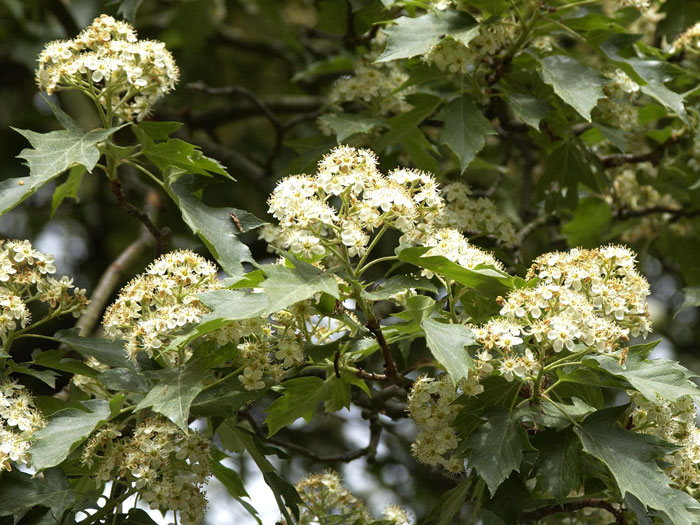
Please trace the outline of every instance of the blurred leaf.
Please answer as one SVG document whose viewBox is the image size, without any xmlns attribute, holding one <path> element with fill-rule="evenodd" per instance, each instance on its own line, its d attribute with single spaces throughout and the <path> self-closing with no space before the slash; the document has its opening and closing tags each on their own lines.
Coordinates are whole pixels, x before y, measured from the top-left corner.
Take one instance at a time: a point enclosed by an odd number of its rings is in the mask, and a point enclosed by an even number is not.
<svg viewBox="0 0 700 525">
<path fill-rule="evenodd" d="M 457 515 L 466 501 L 471 487 L 471 478 L 465 478 L 455 487 L 449 490 L 442 495 L 429 515 L 426 520 L 427 523 L 433 522 L 437 520 L 438 525 L 448 525 L 452 523 L 453 517 Z"/>
<path fill-rule="evenodd" d="M 117 14 L 122 16 L 126 20 L 133 24 L 135 20 L 136 13 L 140 6 L 143 0 L 111 0 L 108 5 L 119 4 Z"/>
<path fill-rule="evenodd" d="M 165 189 L 180 209 L 184 221 L 190 228 L 203 242 L 226 273 L 230 276 L 242 277 L 244 272 L 242 262 L 254 262 L 249 248 L 238 239 L 237 235 L 266 224 L 248 212 L 234 208 L 213 208 L 206 205 L 193 195 L 197 188 L 193 176 L 184 174 L 182 170 L 176 169 L 169 169 L 164 174 L 166 185 Z"/>
<path fill-rule="evenodd" d="M 518 118 L 535 129 L 539 131 L 539 124 L 549 113 L 553 108 L 545 99 L 515 92 L 508 93 L 508 100 L 513 111 Z"/>
<path fill-rule="evenodd" d="M 481 110 L 475 106 L 473 99 L 470 95 L 465 94 L 447 103 L 436 116 L 436 120 L 442 120 L 445 124 L 440 140 L 440 144 L 446 144 L 459 158 L 461 171 L 464 172 L 476 155 L 485 145 L 485 136 L 496 133 L 490 121 L 485 118 Z"/>
<path fill-rule="evenodd" d="M 471 330 L 462 324 L 446 324 L 430 318 L 422 321 L 422 326 L 425 331 L 426 343 L 438 362 L 443 365 L 456 385 L 459 380 L 468 378 L 469 370 L 474 370 L 473 362 L 466 348 L 476 342 L 475 337 Z"/>
<path fill-rule="evenodd" d="M 64 473 L 58 468 L 47 469 L 41 476 L 33 476 L 27 473 L 16 470 L 5 472 L 0 477 L 0 515 L 12 515 L 16 517 L 18 523 L 20 517 L 33 507 L 40 506 L 49 508 L 56 524 L 63 523 L 63 513 L 72 506 L 75 500 L 75 495 Z"/>
<path fill-rule="evenodd" d="M 671 42 L 677 38 L 682 33 L 700 20 L 700 2 L 684 0 L 668 0 L 661 5 L 660 11 L 667 14 L 658 24 L 657 31 Z"/>
<path fill-rule="evenodd" d="M 390 129 L 378 141 L 376 147 L 377 151 L 381 151 L 389 146 L 400 142 L 411 135 L 424 120 L 433 114 L 440 102 L 440 98 L 433 95 L 425 94 L 415 94 L 408 98 L 413 108 L 406 112 L 393 117 L 387 121 Z"/>
<path fill-rule="evenodd" d="M 250 498 L 245 488 L 243 481 L 235 471 L 223 465 L 218 461 L 211 461 L 212 473 L 224 486 L 232 497 L 241 504 L 252 517 L 256 520 L 259 525 L 263 525 L 255 508 L 247 501 L 242 498 Z"/>
<path fill-rule="evenodd" d="M 238 377 L 234 377 L 198 394 L 192 402 L 190 408 L 190 414 L 197 416 L 212 416 L 225 418 L 230 416 L 249 404 L 260 399 L 267 393 L 268 389 L 252 390 L 246 390 Z M 268 386 L 273 383 L 269 380 L 267 382 Z"/>
<path fill-rule="evenodd" d="M 365 290 L 362 294 L 364 298 L 372 301 L 387 300 L 398 294 L 404 293 L 410 288 L 430 291 L 437 294 L 438 289 L 431 281 L 426 278 L 421 276 L 403 275 L 397 275 L 390 278 L 374 290 L 370 292 Z"/>
<path fill-rule="evenodd" d="M 472 39 L 478 35 L 478 22 L 464 11 L 450 10 L 432 12 L 415 18 L 405 16 L 395 19 L 393 24 L 383 29 L 388 38 L 386 47 L 376 61 L 381 62 L 423 55 L 447 35 L 467 46 Z"/>
<path fill-rule="evenodd" d="M 687 494 L 670 486 L 670 479 L 659 466 L 657 462 L 676 450 L 676 447 L 651 436 L 623 429 L 616 423 L 626 407 L 614 407 L 602 410 L 588 417 L 581 426 L 573 429 L 581 440 L 584 451 L 603 462 L 609 469 L 616 482 L 622 496 L 630 493 L 640 500 L 645 506 L 662 512 L 675 525 L 695 525 L 700 519 L 700 504 Z"/>
<path fill-rule="evenodd" d="M 598 99 L 606 97 L 601 88 L 608 81 L 596 71 L 565 55 L 551 55 L 541 59 L 542 68 L 541 72 L 544 82 L 552 86 L 556 94 L 588 121 L 591 122 L 591 111 L 597 104 Z"/>
<path fill-rule="evenodd" d="M 110 417 L 110 407 L 107 401 L 100 399 L 95 399 L 80 402 L 84 410 L 76 408 L 65 408 L 54 413 L 50 418 L 47 426 L 34 433 L 34 440 L 30 448 L 33 467 L 38 471 L 58 465 L 66 459 L 70 453 L 74 450 L 95 430 L 104 424 Z"/>
<path fill-rule="evenodd" d="M 674 317 L 679 313 L 684 310 L 691 307 L 696 307 L 700 306 L 700 286 L 695 286 L 691 287 L 687 287 L 683 288 L 684 298 L 684 302 L 679 308 L 674 315 Z"/>
<path fill-rule="evenodd" d="M 376 127 L 383 127 L 387 123 L 382 119 L 349 113 L 329 113 L 319 118 L 319 121 L 330 128 L 336 135 L 338 143 L 342 143 L 349 137 L 357 133 L 361 133 L 366 134 Z"/>
<path fill-rule="evenodd" d="M 610 207 L 603 199 L 596 197 L 589 197 L 580 201 L 574 213 L 572 220 L 565 224 L 562 229 L 567 238 L 567 242 L 570 247 L 575 247 L 592 248 L 601 244 L 601 235 L 608 229 L 612 216 Z"/>
</svg>

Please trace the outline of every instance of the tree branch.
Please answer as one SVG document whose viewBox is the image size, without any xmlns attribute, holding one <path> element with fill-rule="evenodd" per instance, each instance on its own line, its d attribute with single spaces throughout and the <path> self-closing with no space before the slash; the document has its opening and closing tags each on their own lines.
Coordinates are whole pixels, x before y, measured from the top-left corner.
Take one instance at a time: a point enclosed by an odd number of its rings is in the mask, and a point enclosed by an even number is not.
<svg viewBox="0 0 700 525">
<path fill-rule="evenodd" d="M 591 498 L 579 501 L 566 503 L 559 505 L 554 505 L 532 511 L 520 513 L 519 523 L 526 524 L 534 523 L 547 516 L 554 514 L 566 512 L 571 512 L 587 508 L 601 508 L 611 513 L 615 518 L 617 525 L 625 525 L 626 522 L 623 510 L 617 506 L 603 499 L 595 499 Z"/>
<path fill-rule="evenodd" d="M 649 152 L 641 154 L 616 154 L 599 157 L 604 168 L 608 168 L 617 167 L 629 163 L 635 163 L 650 162 L 655 165 L 659 163 L 663 157 L 666 150 L 672 145 L 678 142 L 682 136 L 681 134 L 674 134 L 655 149 Z"/>
<path fill-rule="evenodd" d="M 158 254 L 163 252 L 170 234 L 170 229 L 166 227 L 159 229 L 152 222 L 147 213 L 140 210 L 126 199 L 121 184 L 120 180 L 110 181 L 110 187 L 116 199 L 118 205 L 128 213 L 140 221 L 144 226 L 153 236 L 156 240 L 156 250 Z"/>
<path fill-rule="evenodd" d="M 146 249 L 154 243 L 155 239 L 149 230 L 143 225 L 139 236 L 112 262 L 100 278 L 90 298 L 90 302 L 83 314 L 74 325 L 79 329 L 80 336 L 90 336 L 94 330 L 105 307 L 115 289 L 123 282 L 126 271 L 142 254 Z M 160 195 L 157 191 L 150 189 L 146 196 L 145 212 L 155 217 L 160 205 Z"/>
<path fill-rule="evenodd" d="M 700 216 L 700 209 L 690 210 L 677 209 L 659 206 L 655 206 L 636 210 L 626 209 L 620 209 L 616 214 L 616 219 L 624 219 L 636 217 L 640 217 L 657 214 L 667 214 L 672 215 L 671 223 L 683 218 L 691 218 Z"/>
<path fill-rule="evenodd" d="M 255 433 L 266 442 L 283 448 L 287 450 L 296 452 L 304 456 L 319 462 L 350 462 L 363 456 L 368 456 L 368 458 L 374 458 L 380 439 L 383 426 L 375 413 L 369 416 L 370 424 L 370 438 L 368 446 L 363 448 L 341 454 L 325 456 L 319 455 L 304 447 L 288 442 L 268 437 L 249 412 L 242 411 L 238 414 L 248 422 Z"/>
</svg>

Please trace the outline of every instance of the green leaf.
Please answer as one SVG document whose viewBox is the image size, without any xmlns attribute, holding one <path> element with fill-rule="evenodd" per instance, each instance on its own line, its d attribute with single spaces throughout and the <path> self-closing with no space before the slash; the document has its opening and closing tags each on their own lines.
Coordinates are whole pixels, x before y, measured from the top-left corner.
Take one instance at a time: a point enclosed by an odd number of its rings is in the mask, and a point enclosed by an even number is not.
<svg viewBox="0 0 700 525">
<path fill-rule="evenodd" d="M 54 112 L 66 129 L 42 134 L 29 130 L 14 129 L 28 140 L 32 148 L 23 149 L 17 157 L 27 160 L 26 164 L 30 170 L 30 176 L 10 179 L 0 182 L 0 216 L 20 203 L 46 184 L 77 164 L 82 166 L 91 173 L 101 155 L 98 144 L 105 141 L 116 131 L 125 125 L 107 129 L 97 129 L 88 131 L 80 127 L 58 108 L 47 101 Z"/>
<path fill-rule="evenodd" d="M 588 417 L 580 428 L 573 428 L 581 441 L 584 451 L 603 462 L 609 469 L 617 484 L 623 499 L 628 492 L 633 495 L 647 507 L 655 509 L 665 514 L 673 525 L 695 525 L 700 519 L 700 504 L 689 495 L 670 486 L 670 480 L 656 462 L 677 448 L 651 436 L 634 432 L 622 428 L 616 423 L 626 407 L 615 407 L 611 409 L 602 410 Z"/>
<path fill-rule="evenodd" d="M 518 118 L 535 129 L 539 131 L 539 124 L 548 114 L 552 110 L 552 106 L 545 99 L 536 97 L 521 93 L 512 92 L 508 94 L 508 100 L 513 111 Z"/>
<path fill-rule="evenodd" d="M 134 23 L 137 10 L 138 10 L 143 0 L 114 0 L 109 4 L 119 3 L 117 13 L 130 22 Z"/>
<path fill-rule="evenodd" d="M 343 142 L 349 137 L 357 133 L 366 134 L 376 127 L 381 127 L 386 126 L 386 122 L 382 119 L 349 113 L 328 113 L 318 119 L 335 133 L 339 143 Z"/>
<path fill-rule="evenodd" d="M 494 495 L 498 487 L 514 471 L 519 471 L 524 450 L 532 450 L 525 431 L 518 420 L 509 412 L 500 410 L 486 414 L 481 418 L 487 421 L 468 437 L 465 447 L 472 450 L 468 458 L 468 468 L 474 468 L 479 475 L 487 484 L 490 493 Z"/>
<path fill-rule="evenodd" d="M 556 94 L 565 102 L 571 106 L 588 121 L 591 122 L 591 111 L 597 104 L 598 99 L 606 97 L 601 88 L 606 83 L 606 79 L 596 71 L 565 55 L 551 55 L 541 59 L 542 68 L 541 73 L 543 81 L 552 86 Z"/>
<path fill-rule="evenodd" d="M 545 172 L 537 185 L 541 188 L 549 188 L 553 183 L 557 184 L 559 192 L 566 190 L 565 200 L 569 207 L 573 209 L 578 201 L 578 184 L 583 184 L 596 191 L 601 191 L 605 186 L 605 181 L 600 163 L 591 155 L 585 149 L 577 139 L 560 143 L 548 156 Z"/>
<path fill-rule="evenodd" d="M 321 402 L 329 398 L 331 382 L 323 380 L 315 376 L 293 378 L 282 383 L 283 391 L 282 395 L 273 402 L 267 409 L 268 416 L 265 421 L 268 427 L 269 438 L 273 436 L 282 428 L 289 425 L 302 416 L 309 423 Z"/>
<path fill-rule="evenodd" d="M 413 109 L 389 119 L 389 131 L 382 136 L 377 143 L 376 150 L 381 151 L 389 146 L 403 141 L 417 131 L 417 127 L 427 118 L 432 115 L 439 104 L 441 99 L 433 95 L 420 93 L 408 97 L 408 101 L 412 104 Z"/>
<path fill-rule="evenodd" d="M 223 269 L 230 276 L 242 277 L 244 272 L 242 262 L 254 262 L 249 248 L 238 239 L 239 234 L 261 226 L 265 223 L 247 212 L 233 208 L 212 208 L 201 202 L 193 193 L 199 189 L 195 185 L 195 178 L 178 169 L 168 169 L 164 174 L 166 185 L 166 190 L 180 209 L 184 221 L 196 235 L 200 238 Z"/>
<path fill-rule="evenodd" d="M 675 361 L 663 359 L 647 360 L 645 356 L 645 351 L 635 351 L 635 347 L 630 347 L 627 357 L 622 366 L 616 357 L 601 355 L 590 356 L 590 360 L 596 362 L 598 366 L 615 376 L 624 379 L 650 401 L 657 402 L 657 396 L 668 401 L 674 401 L 683 396 L 691 396 L 696 399 L 700 399 L 700 390 L 695 383 L 690 380 L 695 374 Z M 588 357 L 583 363 L 590 362 Z"/>
<path fill-rule="evenodd" d="M 78 192 L 82 182 L 83 177 L 86 171 L 82 165 L 72 167 L 66 180 L 55 188 L 52 199 L 51 218 L 53 218 L 56 211 L 64 199 L 68 198 L 72 198 L 77 201 L 79 200 Z"/>
<path fill-rule="evenodd" d="M 52 388 L 55 388 L 55 381 L 58 374 L 52 370 L 38 370 L 25 366 L 19 365 L 11 359 L 7 361 L 7 366 L 15 373 L 17 373 L 31 376 L 36 378 L 43 382 Z"/>
<path fill-rule="evenodd" d="M 684 302 L 679 308 L 674 315 L 674 317 L 679 313 L 684 310 L 691 307 L 696 307 L 700 306 L 700 286 L 684 287 L 683 289 L 684 297 Z"/>
<path fill-rule="evenodd" d="M 58 467 L 44 471 L 43 475 L 35 476 L 16 470 L 5 472 L 0 477 L 0 515 L 12 515 L 19 519 L 30 509 L 38 505 L 49 508 L 56 523 L 61 523 L 65 511 L 72 506 L 75 500 L 75 496 L 64 473 Z"/>
<path fill-rule="evenodd" d="M 612 218 L 610 207 L 603 199 L 596 197 L 589 197 L 579 202 L 572 219 L 562 227 L 562 231 L 566 236 L 569 247 L 576 247 L 591 248 L 601 244 L 601 235 L 607 230 Z"/>
<path fill-rule="evenodd" d="M 141 152 L 163 172 L 169 167 L 175 167 L 187 173 L 209 176 L 213 173 L 232 179 L 225 169 L 217 160 L 209 158 L 202 153 L 199 147 L 181 140 L 169 138 L 156 142 L 148 132 L 142 128 L 140 124 L 132 124 L 132 129 L 142 147 Z"/>
<path fill-rule="evenodd" d="M 79 402 L 85 410 L 77 408 L 68 408 L 55 412 L 49 420 L 48 425 L 34 434 L 35 439 L 30 448 L 32 464 L 37 471 L 58 465 L 92 433 L 110 418 L 110 407 L 107 401 L 98 399 Z"/>
<path fill-rule="evenodd" d="M 260 267 L 268 277 L 260 285 L 264 292 L 267 299 L 267 313 L 277 312 L 295 303 L 311 298 L 317 293 L 326 293 L 339 300 L 339 294 L 337 282 L 332 274 L 300 260 L 287 256 L 287 264 L 270 264 Z M 286 266 L 293 263 L 294 267 Z"/>
<path fill-rule="evenodd" d="M 559 432 L 547 431 L 538 435 L 535 444 L 540 452 L 534 468 L 534 472 L 544 490 L 550 492 L 556 501 L 561 504 L 572 490 L 577 492 L 583 483 L 585 473 L 581 455 L 582 446 L 580 440 L 570 427 Z"/>
<path fill-rule="evenodd" d="M 403 275 L 397 275 L 390 278 L 376 289 L 370 292 L 366 291 L 362 291 L 362 297 L 368 300 L 374 301 L 387 300 L 398 294 L 402 293 L 411 288 L 429 291 L 435 293 L 439 292 L 437 288 L 429 279 L 421 276 Z"/>
<path fill-rule="evenodd" d="M 376 61 L 381 62 L 423 55 L 447 35 L 467 46 L 472 39 L 478 35 L 479 30 L 477 21 L 465 12 L 454 10 L 446 10 L 444 11 L 437 11 L 415 18 L 403 16 L 394 20 L 394 24 L 383 29 L 388 38 L 386 47 Z"/>
<path fill-rule="evenodd" d="M 422 323 L 426 338 L 427 345 L 439 363 L 443 365 L 455 384 L 461 379 L 466 379 L 470 370 L 475 369 L 466 347 L 475 344 L 475 337 L 471 330 L 462 324 L 446 324 L 427 317 Z"/>
<path fill-rule="evenodd" d="M 415 322 L 419 323 L 421 322 L 426 318 L 430 316 L 435 309 L 436 300 L 428 296 L 418 295 L 407 297 L 406 302 L 406 311 Z"/>
<path fill-rule="evenodd" d="M 664 106 L 677 114 L 684 122 L 688 123 L 688 116 L 683 103 L 684 97 L 666 87 L 665 83 L 679 74 L 679 69 L 664 61 L 641 59 L 633 57 L 625 57 L 620 55 L 620 51 L 634 45 L 642 35 L 614 34 L 600 45 L 600 49 L 612 60 L 641 85 L 641 91 L 654 98 Z"/>
<path fill-rule="evenodd" d="M 445 123 L 440 139 L 440 144 L 446 144 L 459 158 L 461 171 L 464 172 L 476 155 L 485 145 L 485 136 L 496 133 L 489 120 L 485 118 L 481 110 L 475 106 L 472 96 L 465 94 L 449 102 L 435 117 Z"/>
<path fill-rule="evenodd" d="M 37 351 L 33 353 L 32 360 L 29 364 L 37 365 L 74 374 L 78 374 L 90 377 L 96 377 L 98 373 L 96 370 L 88 366 L 82 362 L 76 359 L 64 358 L 65 351 L 61 350 L 50 350 L 41 352 Z"/>
<path fill-rule="evenodd" d="M 700 20 L 700 2 L 695 2 L 684 0 L 668 0 L 660 7 L 660 11 L 667 14 L 658 24 L 658 32 L 663 35 L 671 42 L 677 38 L 682 33 Z"/>
<path fill-rule="evenodd" d="M 101 373 L 97 376 L 97 380 L 107 389 L 119 392 L 131 392 L 144 393 L 149 391 L 152 385 L 145 377 L 132 370 L 125 368 L 112 368 Z"/>
<path fill-rule="evenodd" d="M 230 379 L 198 394 L 192 402 L 190 408 L 190 413 L 195 416 L 212 416 L 225 418 L 230 416 L 249 404 L 261 398 L 267 393 L 267 389 L 253 390 L 246 390 L 240 381 L 236 376 Z"/>
<path fill-rule="evenodd" d="M 101 363 L 110 367 L 134 369 L 134 363 L 128 358 L 124 349 L 124 342 L 118 340 L 114 341 L 103 338 L 84 337 L 80 336 L 78 328 L 74 328 L 59 331 L 55 333 L 54 338 L 63 343 L 71 347 L 85 357 L 93 357 Z"/>
<path fill-rule="evenodd" d="M 402 250 L 398 255 L 400 260 L 421 267 L 448 278 L 475 290 L 484 295 L 490 297 L 505 296 L 509 290 L 526 286 L 526 282 L 520 278 L 512 276 L 493 267 L 483 267 L 470 270 L 442 256 L 423 256 L 430 249 L 425 247 L 415 247 Z"/>
<path fill-rule="evenodd" d="M 202 390 L 204 386 L 205 372 L 197 359 L 192 359 L 183 366 L 175 368 L 160 370 L 152 374 L 157 375 L 159 381 L 138 404 L 135 409 L 136 411 L 149 408 L 167 417 L 184 432 L 188 433 L 188 420 L 191 403 Z"/>
<path fill-rule="evenodd" d="M 217 461 L 211 461 L 212 473 L 224 486 L 232 497 L 241 504 L 252 517 L 256 520 L 258 524 L 263 525 L 255 508 L 247 501 L 243 500 L 244 497 L 250 499 L 243 482 L 239 475 L 233 470 L 223 465 Z"/>
<path fill-rule="evenodd" d="M 302 500 L 294 487 L 278 475 L 271 463 L 267 460 L 257 437 L 249 432 L 235 425 L 232 429 L 239 442 L 243 445 L 257 465 L 266 483 L 270 488 L 275 496 L 279 509 L 289 524 L 294 523 L 289 514 L 290 509 L 295 518 L 299 519 L 299 505 L 303 504 Z"/>
<path fill-rule="evenodd" d="M 471 478 L 465 478 L 455 487 L 444 493 L 439 499 L 425 522 L 432 522 L 438 519 L 438 525 L 448 525 L 452 523 L 453 517 L 457 515 L 466 501 L 471 487 Z"/>
</svg>

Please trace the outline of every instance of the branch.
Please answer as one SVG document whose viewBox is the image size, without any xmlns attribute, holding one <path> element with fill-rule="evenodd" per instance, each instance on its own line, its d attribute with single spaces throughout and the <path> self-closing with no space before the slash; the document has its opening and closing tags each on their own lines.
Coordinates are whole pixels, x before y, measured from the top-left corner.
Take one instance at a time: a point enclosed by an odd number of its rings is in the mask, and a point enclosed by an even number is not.
<svg viewBox="0 0 700 525">
<path fill-rule="evenodd" d="M 413 382 L 398 372 L 394 362 L 387 342 L 381 329 L 381 325 L 375 316 L 372 314 L 366 325 L 368 329 L 377 340 L 382 352 L 385 363 L 384 367 L 386 374 L 386 379 L 398 385 L 405 386 L 409 386 Z M 381 375 L 375 375 L 378 379 Z"/>
<path fill-rule="evenodd" d="M 156 240 L 156 250 L 158 254 L 163 252 L 170 234 L 170 229 L 166 227 L 158 229 L 149 218 L 148 214 L 140 210 L 127 200 L 124 194 L 121 185 L 121 181 L 117 180 L 110 182 L 110 187 L 116 199 L 118 205 L 128 213 L 140 221 Z"/>
<path fill-rule="evenodd" d="M 101 315 L 114 290 L 122 283 L 127 270 L 155 240 L 148 229 L 143 225 L 140 234 L 109 266 L 100 278 L 90 298 L 90 302 L 82 316 L 78 320 L 75 325 L 79 330 L 80 336 L 90 336 L 98 323 Z M 154 190 L 149 190 L 146 197 L 146 211 L 155 217 L 160 204 L 160 194 Z"/>
<path fill-rule="evenodd" d="M 609 502 L 605 500 L 592 498 L 579 501 L 566 503 L 562 505 L 555 505 L 527 512 L 520 513 L 519 523 L 527 524 L 534 523 L 547 516 L 554 514 L 566 512 L 571 512 L 587 508 L 601 508 L 611 513 L 615 518 L 617 525 L 625 525 L 626 522 L 623 510 Z"/>
<path fill-rule="evenodd" d="M 368 446 L 363 448 L 352 451 L 346 453 L 326 456 L 321 456 L 304 447 L 298 445 L 273 438 L 268 437 L 249 412 L 240 411 L 239 415 L 243 417 L 248 422 L 255 433 L 262 439 L 268 443 L 279 446 L 287 450 L 293 451 L 319 462 L 350 462 L 363 456 L 368 456 L 368 458 L 374 458 L 381 436 L 382 426 L 376 414 L 370 415 L 370 438 Z"/>
<path fill-rule="evenodd" d="M 617 167 L 629 163 L 635 163 L 650 162 L 655 165 L 659 163 L 663 157 L 666 150 L 672 145 L 680 140 L 682 136 L 681 134 L 673 134 L 670 138 L 653 150 L 649 152 L 641 154 L 618 154 L 599 157 L 602 163 L 604 168 L 608 168 Z"/>
<path fill-rule="evenodd" d="M 626 209 L 620 209 L 616 214 L 616 219 L 624 219 L 636 217 L 641 217 L 656 214 L 667 214 L 672 215 L 671 222 L 675 222 L 681 218 L 692 218 L 700 216 L 700 210 L 689 210 L 677 209 L 659 206 L 655 206 L 636 210 Z"/>
<path fill-rule="evenodd" d="M 217 36 L 218 40 L 227 45 L 248 51 L 277 57 L 291 62 L 295 60 L 292 50 L 281 41 L 268 39 L 256 39 L 235 28 L 223 26 L 218 29 Z"/>
</svg>

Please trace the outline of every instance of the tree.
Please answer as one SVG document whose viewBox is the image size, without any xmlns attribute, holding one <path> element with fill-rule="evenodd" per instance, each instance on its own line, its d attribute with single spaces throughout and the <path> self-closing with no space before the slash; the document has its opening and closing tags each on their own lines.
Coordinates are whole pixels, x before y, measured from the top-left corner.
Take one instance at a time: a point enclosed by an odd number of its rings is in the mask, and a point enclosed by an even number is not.
<svg viewBox="0 0 700 525">
<path fill-rule="evenodd" d="M 278 6 L 247 2 L 235 7 L 198 1 L 177 4 L 123 0 L 102 6 L 103 15 L 77 3 L 8 3 L 4 30 L 19 40 L 44 44 L 34 75 L 47 116 L 16 103 L 9 112 L 16 133 L 6 143 L 27 142 L 0 182 L 0 212 L 7 237 L 27 237 L 0 242 L 0 522 L 5 523 L 152 523 L 135 499 L 184 523 L 201 523 L 206 514 L 206 480 L 215 477 L 256 520 L 262 504 L 247 492 L 250 461 L 273 492 L 283 523 L 696 523 L 700 512 L 695 373 L 678 362 L 651 354 L 661 339 L 646 339 L 653 327 L 682 350 L 698 341 L 694 307 L 699 307 L 697 45 L 700 38 L 700 11 L 682 0 L 483 1 L 297 1 Z M 378 518 L 330 469 L 362 458 L 378 484 L 390 466 L 400 465 L 415 485 L 408 493 L 392 485 L 397 500 Z M 81 224 L 92 254 L 80 275 L 57 277 L 66 265 L 39 245 L 52 217 Z M 652 290 L 645 274 L 656 284 L 673 277 L 685 285 L 683 295 L 665 298 L 675 317 L 655 318 L 646 301 Z M 367 446 L 352 448 L 345 408 L 365 422 Z M 20 69 L 24 48 L 18 45 L 2 59 Z M 21 78 L 8 90 L 17 101 L 24 95 Z M 22 129 L 28 120 L 46 128 L 43 132 Z M 99 15 L 82 32 L 76 21 Z M 309 472 L 300 479 L 291 465 Z"/>
</svg>

